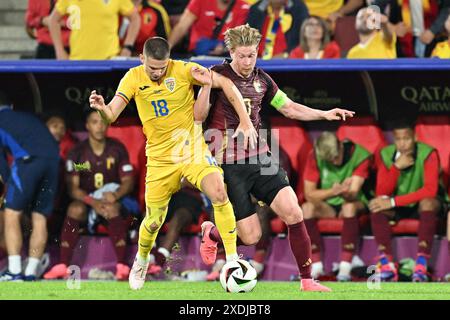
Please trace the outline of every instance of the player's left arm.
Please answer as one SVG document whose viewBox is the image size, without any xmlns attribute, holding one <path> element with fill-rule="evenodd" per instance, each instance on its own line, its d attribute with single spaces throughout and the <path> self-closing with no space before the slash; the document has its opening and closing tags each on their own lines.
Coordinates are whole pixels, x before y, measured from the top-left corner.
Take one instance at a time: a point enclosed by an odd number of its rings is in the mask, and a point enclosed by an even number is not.
<svg viewBox="0 0 450 320">
<path fill-rule="evenodd" d="M 305 121 L 320 120 L 344 120 L 353 117 L 355 112 L 344 109 L 336 108 L 326 111 L 311 108 L 293 101 L 282 91 L 278 90 L 273 98 L 270 103 L 277 110 L 286 117 L 292 119 Z"/>
</svg>

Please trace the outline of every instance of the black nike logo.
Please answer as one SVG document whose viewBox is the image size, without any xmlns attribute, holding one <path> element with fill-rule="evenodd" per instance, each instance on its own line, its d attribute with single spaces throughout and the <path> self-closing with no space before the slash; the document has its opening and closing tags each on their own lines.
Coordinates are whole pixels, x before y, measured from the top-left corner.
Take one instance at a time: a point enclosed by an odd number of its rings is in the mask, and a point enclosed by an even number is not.
<svg viewBox="0 0 450 320">
<path fill-rule="evenodd" d="M 139 87 L 140 90 L 144 90 L 150 87 L 151 86 L 143 86 Z"/>
</svg>

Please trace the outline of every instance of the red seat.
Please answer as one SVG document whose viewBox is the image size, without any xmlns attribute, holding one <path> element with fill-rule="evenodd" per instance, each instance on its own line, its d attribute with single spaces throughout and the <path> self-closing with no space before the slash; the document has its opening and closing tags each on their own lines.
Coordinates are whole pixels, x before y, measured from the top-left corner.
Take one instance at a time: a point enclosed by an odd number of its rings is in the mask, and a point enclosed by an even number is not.
<svg viewBox="0 0 450 320">
<path fill-rule="evenodd" d="M 441 166 L 447 178 L 449 177 L 450 173 L 450 125 L 450 116 L 439 115 L 441 116 L 419 116 L 415 129 L 416 135 L 418 140 L 428 144 L 436 148 L 439 154 Z"/>
<path fill-rule="evenodd" d="M 391 228 L 394 235 L 415 234 L 417 234 L 419 226 L 419 220 L 417 219 L 403 219 L 401 220 L 400 220 L 396 223 L 391 225 Z"/>
<path fill-rule="evenodd" d="M 108 128 L 107 135 L 109 137 L 115 138 L 124 144 L 128 152 L 130 161 L 134 168 L 137 181 L 137 194 L 141 209 L 145 209 L 145 203 L 144 199 L 145 191 L 145 178 L 146 166 L 145 150 L 146 140 L 142 130 L 142 126 L 135 121 L 139 121 L 131 118 L 121 120 L 119 125 L 115 126 L 111 126 Z M 144 179 L 144 183 L 142 183 L 142 179 Z"/>
<path fill-rule="evenodd" d="M 338 44 L 341 50 L 341 56 L 346 57 L 348 51 L 355 45 L 359 42 L 359 37 L 355 27 L 356 16 L 346 16 L 340 18 L 336 20 L 336 23 L 334 31 L 334 39 Z"/>
<path fill-rule="evenodd" d="M 370 152 L 374 154 L 382 148 L 387 145 L 385 138 L 382 131 L 378 126 L 375 120 L 371 117 L 356 117 L 343 122 L 340 126 L 337 131 L 337 136 L 339 140 L 345 139 L 349 139 L 355 143 L 359 144 L 365 148 Z"/>
<path fill-rule="evenodd" d="M 317 225 L 320 233 L 323 234 L 339 234 L 342 232 L 343 224 L 343 219 L 337 218 L 321 218 L 323 219 L 318 219 Z M 368 214 L 363 214 L 358 217 L 360 229 L 364 229 L 367 228 L 370 222 L 370 219 Z"/>
<path fill-rule="evenodd" d="M 272 219 L 271 218 L 270 225 L 272 233 L 278 234 L 281 233 L 285 233 L 287 228 L 286 224 L 278 217 L 276 217 Z"/>
<path fill-rule="evenodd" d="M 312 148 L 312 144 L 307 133 L 300 125 L 299 121 L 294 120 L 283 117 L 271 117 L 271 129 L 278 129 L 278 131 L 272 131 L 272 133 L 279 138 L 280 146 L 288 155 L 293 169 L 297 175 L 298 180 L 296 193 L 300 203 L 303 202 L 304 198 L 303 172 L 306 164 L 306 160 L 310 151 Z"/>
</svg>

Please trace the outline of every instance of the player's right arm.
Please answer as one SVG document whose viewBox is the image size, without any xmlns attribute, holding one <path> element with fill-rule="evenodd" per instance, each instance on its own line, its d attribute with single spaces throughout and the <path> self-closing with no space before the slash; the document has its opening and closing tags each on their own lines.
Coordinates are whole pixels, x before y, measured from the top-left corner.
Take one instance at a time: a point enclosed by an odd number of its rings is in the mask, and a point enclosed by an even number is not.
<svg viewBox="0 0 450 320">
<path fill-rule="evenodd" d="M 115 122 L 121 113 L 125 108 L 134 96 L 136 91 L 136 83 L 134 74 L 132 69 L 130 69 L 121 80 L 117 89 L 116 94 L 110 102 L 106 106 L 104 99 L 101 95 L 97 94 L 95 90 L 92 91 L 89 100 L 91 108 L 96 109 L 100 114 L 103 120 L 108 124 Z"/>
<path fill-rule="evenodd" d="M 102 96 L 98 94 L 94 89 L 91 93 L 89 100 L 91 108 L 93 108 L 97 110 L 101 116 L 105 123 L 110 124 L 116 121 L 120 114 L 125 108 L 127 104 L 127 102 L 118 96 L 114 96 L 110 103 L 106 105 Z"/>
</svg>

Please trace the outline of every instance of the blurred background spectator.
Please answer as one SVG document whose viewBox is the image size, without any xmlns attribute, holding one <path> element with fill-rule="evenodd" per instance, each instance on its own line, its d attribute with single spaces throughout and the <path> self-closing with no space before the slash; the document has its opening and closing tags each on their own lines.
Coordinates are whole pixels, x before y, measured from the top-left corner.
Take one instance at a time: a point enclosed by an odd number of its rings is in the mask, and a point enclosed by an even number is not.
<svg viewBox="0 0 450 320">
<path fill-rule="evenodd" d="M 364 8 L 359 10 L 356 19 L 356 30 L 358 31 L 360 42 L 352 48 L 350 50 L 347 55 L 347 58 L 352 59 L 392 59 L 397 57 L 396 50 L 396 35 L 393 26 L 389 22 L 386 16 L 370 8 Z"/>
<path fill-rule="evenodd" d="M 280 58 L 286 58 L 291 50 L 298 46 L 300 39 L 299 40 L 300 29 L 303 22 L 308 16 L 308 10 L 303 2 L 295 0 L 261 0 L 251 6 L 248 18 L 248 22 L 250 26 L 259 30 L 262 36 L 257 56 L 263 59 Z"/>
<path fill-rule="evenodd" d="M 300 30 L 300 44 L 289 53 L 289 58 L 308 59 L 322 59 L 339 58 L 341 57 L 340 48 L 336 42 L 330 40 L 330 33 L 324 20 L 317 16 L 311 16 L 304 21 Z"/>
<path fill-rule="evenodd" d="M 131 0 L 111 0 L 107 1 L 99 0 L 88 1 L 66 0 L 58 0 L 50 16 L 49 23 L 50 32 L 55 49 L 57 59 L 64 60 L 69 58 L 69 55 L 64 48 L 62 41 L 60 20 L 64 17 L 68 15 L 69 27 L 71 31 L 70 36 L 70 60 L 98 60 L 109 59 L 119 55 L 122 56 L 130 56 L 134 50 L 134 44 L 140 28 L 140 17 L 136 8 Z M 122 48 L 120 48 L 119 41 L 119 16 L 127 16 L 130 20 L 130 25 Z"/>
<path fill-rule="evenodd" d="M 49 27 L 49 16 L 55 5 L 56 0 L 29 0 L 25 18 L 26 24 L 26 29 L 31 38 L 36 39 L 37 44 L 35 55 L 35 59 L 55 59 L 56 57 L 54 47 L 48 27 Z M 61 33 L 63 46 L 68 53 L 69 51 L 69 42 L 70 30 L 66 27 L 67 20 L 65 19 L 60 20 L 61 26 Z"/>
<path fill-rule="evenodd" d="M 437 43 L 431 55 L 433 57 L 448 59 L 450 58 L 450 12 L 445 23 L 445 29 L 447 37 L 444 41 Z"/>
<path fill-rule="evenodd" d="M 223 32 L 228 29 L 245 23 L 247 18 L 249 5 L 242 0 L 191 0 L 182 15 L 179 21 L 175 26 L 168 40 L 171 47 L 174 47 L 185 35 L 189 33 L 189 44 L 188 51 L 197 55 L 212 55 L 219 56 L 227 54 L 223 41 L 224 37 Z"/>
</svg>

